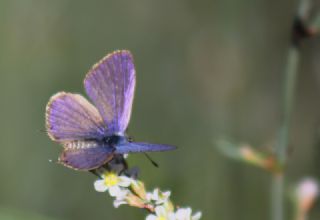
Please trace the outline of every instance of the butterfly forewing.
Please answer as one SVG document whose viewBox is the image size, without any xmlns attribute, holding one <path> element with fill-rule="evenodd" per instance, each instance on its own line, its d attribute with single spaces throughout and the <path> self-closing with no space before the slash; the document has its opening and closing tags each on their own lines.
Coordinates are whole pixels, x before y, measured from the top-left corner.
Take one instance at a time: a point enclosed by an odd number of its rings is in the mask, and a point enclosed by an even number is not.
<svg viewBox="0 0 320 220">
<path fill-rule="evenodd" d="M 53 140 L 60 142 L 73 141 L 71 140 L 91 139 L 95 138 L 98 139 L 103 138 L 106 128 L 104 125 L 103 121 L 96 108 L 91 104 L 83 97 L 81 95 L 62 92 L 52 96 L 46 108 L 46 126 L 48 134 Z"/>
<path fill-rule="evenodd" d="M 121 50 L 108 55 L 94 66 L 89 72 L 84 81 L 84 85 L 87 93 L 99 111 L 106 125 L 111 133 L 123 134 L 126 129 L 130 119 L 135 86 L 135 70 L 131 53 L 129 51 Z"/>
</svg>

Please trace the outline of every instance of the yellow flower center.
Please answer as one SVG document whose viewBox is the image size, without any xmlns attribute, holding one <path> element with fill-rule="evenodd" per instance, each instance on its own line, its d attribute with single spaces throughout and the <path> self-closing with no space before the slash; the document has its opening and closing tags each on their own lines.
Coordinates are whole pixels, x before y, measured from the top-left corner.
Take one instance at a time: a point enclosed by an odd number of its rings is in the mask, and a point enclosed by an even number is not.
<svg viewBox="0 0 320 220">
<path fill-rule="evenodd" d="M 156 219 L 159 220 L 166 220 L 166 218 L 162 216 L 160 216 Z"/>
<path fill-rule="evenodd" d="M 104 182 L 107 187 L 111 187 L 117 185 L 119 181 L 119 180 L 118 176 L 114 173 L 106 173 L 105 176 Z"/>
</svg>

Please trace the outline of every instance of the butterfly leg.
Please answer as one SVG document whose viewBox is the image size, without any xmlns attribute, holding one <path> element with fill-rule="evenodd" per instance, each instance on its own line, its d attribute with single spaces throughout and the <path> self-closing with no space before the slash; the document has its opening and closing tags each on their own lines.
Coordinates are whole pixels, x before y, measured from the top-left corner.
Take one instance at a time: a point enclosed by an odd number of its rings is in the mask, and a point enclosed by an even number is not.
<svg viewBox="0 0 320 220">
<path fill-rule="evenodd" d="M 123 156 L 124 155 L 116 154 L 112 160 L 103 166 L 106 170 L 115 172 L 119 174 L 121 174 L 127 170 L 128 170 L 128 165 L 126 161 Z"/>
<path fill-rule="evenodd" d="M 96 176 L 100 179 L 102 179 L 100 172 L 99 173 L 98 169 L 92 169 L 94 170 L 90 170 L 88 171 L 92 173 L 92 174 Z"/>
</svg>

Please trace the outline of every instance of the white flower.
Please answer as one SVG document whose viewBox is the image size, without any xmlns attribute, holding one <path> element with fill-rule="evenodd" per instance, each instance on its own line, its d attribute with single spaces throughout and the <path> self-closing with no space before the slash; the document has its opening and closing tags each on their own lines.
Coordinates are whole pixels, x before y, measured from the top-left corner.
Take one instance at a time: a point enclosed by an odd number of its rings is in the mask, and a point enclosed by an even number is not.
<svg viewBox="0 0 320 220">
<path fill-rule="evenodd" d="M 110 195 L 114 197 L 115 197 L 119 196 L 123 194 L 123 188 L 129 187 L 131 183 L 132 180 L 128 177 L 124 176 L 119 176 L 115 173 L 111 172 L 106 172 L 106 173 L 102 175 L 103 179 L 96 180 L 94 183 L 95 190 L 99 192 L 104 192 L 108 190 Z"/>
<path fill-rule="evenodd" d="M 116 197 L 113 203 L 114 207 L 117 208 L 121 205 L 125 204 L 129 204 L 128 203 L 126 199 L 128 195 L 130 192 L 129 190 L 125 189 L 123 189 Z"/>
<path fill-rule="evenodd" d="M 165 203 L 169 198 L 171 194 L 171 192 L 170 191 L 162 192 L 157 188 L 151 193 L 148 192 L 146 196 L 147 201 L 154 201 L 155 203 L 155 204 L 159 205 Z"/>
<path fill-rule="evenodd" d="M 201 218 L 202 214 L 201 212 L 198 212 L 193 215 L 192 216 L 192 212 L 191 208 L 181 208 L 177 210 L 175 214 L 175 219 L 178 220 L 199 220 Z"/>
<path fill-rule="evenodd" d="M 146 218 L 146 220 L 175 220 L 175 216 L 174 213 L 170 212 L 168 214 L 168 211 L 162 206 L 157 206 L 155 209 L 155 214 L 149 214 Z"/>
</svg>

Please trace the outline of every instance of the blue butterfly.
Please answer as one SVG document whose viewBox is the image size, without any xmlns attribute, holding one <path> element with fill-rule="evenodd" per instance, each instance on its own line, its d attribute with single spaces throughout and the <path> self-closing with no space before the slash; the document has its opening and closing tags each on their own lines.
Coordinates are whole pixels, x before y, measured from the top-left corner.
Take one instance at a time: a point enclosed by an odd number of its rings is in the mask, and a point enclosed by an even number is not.
<svg viewBox="0 0 320 220">
<path fill-rule="evenodd" d="M 125 50 L 120 50 L 109 54 L 96 64 L 92 68 L 87 74 L 84 80 L 84 86 L 87 94 L 93 103 L 92 105 L 86 98 L 78 94 L 60 92 L 51 97 L 46 108 L 46 127 L 49 137 L 54 141 L 63 145 L 63 151 L 59 158 L 59 163 L 76 170 L 93 170 L 102 166 L 109 162 L 117 155 L 139 152 L 168 151 L 176 148 L 173 146 L 130 141 L 125 132 L 130 119 L 134 94 L 136 78 L 133 58 L 130 52 Z"/>
</svg>

